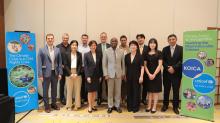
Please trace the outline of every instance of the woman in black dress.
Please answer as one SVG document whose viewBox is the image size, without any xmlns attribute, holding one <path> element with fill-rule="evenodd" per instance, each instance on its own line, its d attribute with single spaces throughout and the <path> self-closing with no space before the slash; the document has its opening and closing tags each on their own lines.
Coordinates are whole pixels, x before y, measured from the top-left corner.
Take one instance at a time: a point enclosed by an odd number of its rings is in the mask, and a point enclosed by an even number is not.
<svg viewBox="0 0 220 123">
<path fill-rule="evenodd" d="M 144 60 L 145 66 L 145 70 L 148 76 L 147 77 L 147 83 L 148 101 L 148 106 L 146 110 L 146 112 L 156 113 L 156 108 L 158 100 L 159 92 L 163 91 L 162 90 L 162 80 L 161 76 L 162 58 L 162 53 L 156 48 L 158 48 L 158 44 L 156 39 L 153 38 L 149 40 L 148 45 L 148 51 L 146 55 L 145 56 Z M 154 100 L 153 104 L 153 108 L 152 105 L 152 100 Z"/>
<path fill-rule="evenodd" d="M 95 111 L 98 110 L 94 107 L 95 105 L 95 101 L 96 93 L 98 89 L 99 84 L 102 74 L 101 76 L 102 70 L 102 61 L 101 54 L 100 54 L 96 52 L 97 42 L 93 40 L 89 42 L 90 50 L 89 52 L 84 54 L 84 62 L 85 76 L 87 80 L 86 86 L 88 91 L 88 105 L 89 103 L 88 112 L 91 113 L 93 112 L 91 111 Z"/>
<path fill-rule="evenodd" d="M 133 111 L 134 113 L 139 111 L 140 97 L 140 85 L 143 81 L 144 67 L 144 62 L 142 57 L 140 53 L 137 51 L 139 47 L 137 42 L 135 41 L 131 41 L 129 44 L 129 45 L 131 52 L 125 56 L 126 75 L 127 83 L 127 108 L 129 112 Z"/>
</svg>

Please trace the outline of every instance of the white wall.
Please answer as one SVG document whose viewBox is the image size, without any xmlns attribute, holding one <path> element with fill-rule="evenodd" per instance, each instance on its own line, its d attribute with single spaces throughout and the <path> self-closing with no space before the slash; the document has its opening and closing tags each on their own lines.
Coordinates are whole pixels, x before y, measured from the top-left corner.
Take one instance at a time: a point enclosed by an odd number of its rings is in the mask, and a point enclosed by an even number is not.
<svg viewBox="0 0 220 123">
<path fill-rule="evenodd" d="M 193 30 L 205 30 L 209 26 L 220 26 L 220 22 L 216 20 L 220 20 L 219 11 L 217 1 L 219 0 L 61 0 L 9 0 L 5 0 L 5 15 L 6 31 L 23 30 L 29 30 L 36 33 L 38 48 L 44 45 L 44 33 L 55 33 L 56 44 L 60 42 L 62 33 L 67 32 L 70 34 L 70 39 L 75 39 L 79 40 L 82 33 L 88 33 L 91 39 L 99 40 L 99 35 L 103 30 L 109 34 L 109 39 L 114 36 L 118 37 L 123 34 L 127 35 L 130 40 L 135 39 L 136 33 L 145 33 L 147 40 L 152 37 L 154 37 L 158 39 L 160 45 L 160 49 L 167 44 L 166 37 L 171 33 L 176 33 L 179 38 L 179 43 L 182 44 L 182 35 L 184 31 Z"/>
<path fill-rule="evenodd" d="M 62 41 L 62 37 L 61 39 L 62 34 L 66 32 L 70 34 L 70 38 L 71 40 L 74 39 L 79 40 L 81 35 L 81 34 L 85 33 L 86 27 L 86 8 L 85 10 L 86 1 L 84 0 L 62 0 L 62 3 L 61 0 L 45 0 L 45 32 L 48 33 L 53 33 L 55 34 L 57 43 Z"/>
<path fill-rule="evenodd" d="M 4 8 L 5 6 L 5 29 L 6 33 L 8 31 L 22 30 L 25 31 L 25 30 L 33 32 L 37 33 L 36 34 L 37 45 L 37 49 L 39 48 L 44 40 L 44 0 L 5 0 L 4 3 L 5 3 Z"/>
</svg>

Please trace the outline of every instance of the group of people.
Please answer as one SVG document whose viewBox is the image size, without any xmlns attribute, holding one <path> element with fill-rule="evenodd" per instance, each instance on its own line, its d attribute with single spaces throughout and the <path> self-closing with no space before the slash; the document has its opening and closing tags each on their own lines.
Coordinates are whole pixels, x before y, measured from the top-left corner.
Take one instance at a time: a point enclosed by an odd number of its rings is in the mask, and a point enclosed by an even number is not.
<svg viewBox="0 0 220 123">
<path fill-rule="evenodd" d="M 62 39 L 63 41 L 58 45 L 54 47 L 54 34 L 46 34 L 46 43 L 45 47 L 39 49 L 38 58 L 38 75 L 43 85 L 43 99 L 46 113 L 51 112 L 51 108 L 58 110 L 61 108 L 56 104 L 57 92 L 57 87 L 58 79 L 60 82 L 60 100 L 63 105 L 65 105 L 67 110 L 78 110 L 86 100 L 88 103 L 88 112 L 91 113 L 97 110 L 95 100 L 99 106 L 104 99 L 102 93 L 107 92 L 107 97 L 108 107 L 107 112 L 110 113 L 114 110 L 119 113 L 123 112 L 120 105 L 123 101 L 127 103 L 127 110 L 134 113 L 139 111 L 139 107 L 141 102 L 147 105 L 145 111 L 153 113 L 157 112 L 157 105 L 159 93 L 162 92 L 162 84 L 164 88 L 163 105 L 160 111 L 164 112 L 168 109 L 169 101 L 169 95 L 172 86 L 173 94 L 173 111 L 177 114 L 179 114 L 179 90 L 181 81 L 182 69 L 182 59 L 183 51 L 182 46 L 177 44 L 177 36 L 174 34 L 169 35 L 167 39 L 169 45 L 165 47 L 161 52 L 158 48 L 158 39 L 152 38 L 148 41 L 148 45 L 145 45 L 145 38 L 144 34 L 137 34 L 136 38 L 137 41 L 133 40 L 129 42 L 124 34 L 120 38 L 120 47 L 118 39 L 114 37 L 110 39 L 110 45 L 107 41 L 107 33 L 103 31 L 100 35 L 100 42 L 99 44 L 94 40 L 89 41 L 89 36 L 86 34 L 81 35 L 81 44 L 76 40 L 72 40 L 69 44 L 69 35 L 66 33 L 63 34 Z M 51 89 L 52 105 L 49 104 L 48 91 L 51 84 Z M 67 92 L 65 99 L 64 92 L 65 84 Z M 163 67 L 163 75 L 162 72 L 162 65 Z M 73 101 L 73 96 L 74 98 L 74 104 Z"/>
</svg>

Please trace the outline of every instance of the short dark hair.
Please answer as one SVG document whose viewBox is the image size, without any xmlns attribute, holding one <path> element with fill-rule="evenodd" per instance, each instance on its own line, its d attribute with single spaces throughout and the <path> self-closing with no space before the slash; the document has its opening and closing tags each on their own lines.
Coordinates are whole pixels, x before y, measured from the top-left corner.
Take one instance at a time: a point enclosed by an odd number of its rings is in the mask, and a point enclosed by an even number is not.
<svg viewBox="0 0 220 123">
<path fill-rule="evenodd" d="M 155 38 L 151 38 L 148 42 L 148 52 L 150 52 L 151 51 L 150 46 L 151 43 L 155 43 L 156 45 L 156 46 L 155 50 L 158 51 L 158 43 L 156 39 Z"/>
<path fill-rule="evenodd" d="M 126 38 L 127 41 L 127 37 L 125 35 L 121 35 L 123 36 L 120 36 L 120 41 L 122 38 Z"/>
<path fill-rule="evenodd" d="M 167 39 L 172 38 L 170 37 L 175 37 L 177 40 L 177 36 L 174 34 L 170 34 Z"/>
<path fill-rule="evenodd" d="M 91 46 L 92 44 L 96 44 L 97 47 L 97 42 L 95 40 L 91 40 L 88 45 Z"/>
<path fill-rule="evenodd" d="M 81 37 L 86 36 L 88 39 L 88 35 L 86 34 L 82 34 Z"/>
<path fill-rule="evenodd" d="M 78 41 L 77 40 L 73 40 L 70 42 L 70 46 L 74 43 L 76 43 L 78 47 Z"/>
<path fill-rule="evenodd" d="M 140 38 L 144 38 L 145 40 L 145 35 L 143 34 L 137 34 L 136 37 L 137 40 L 140 36 Z"/>
<path fill-rule="evenodd" d="M 131 45 L 133 44 L 137 46 L 137 49 L 139 49 L 139 45 L 138 45 L 137 41 L 133 40 L 129 42 L 129 48 L 130 46 Z"/>
</svg>

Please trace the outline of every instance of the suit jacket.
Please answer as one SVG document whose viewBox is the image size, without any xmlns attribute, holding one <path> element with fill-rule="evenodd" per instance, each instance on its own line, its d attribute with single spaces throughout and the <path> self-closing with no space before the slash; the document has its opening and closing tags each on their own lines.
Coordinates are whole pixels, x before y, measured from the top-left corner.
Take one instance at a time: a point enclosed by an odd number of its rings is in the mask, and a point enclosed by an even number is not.
<svg viewBox="0 0 220 123">
<path fill-rule="evenodd" d="M 44 48 L 40 48 L 39 50 L 38 57 L 38 76 L 41 77 L 50 77 L 51 75 L 52 67 L 52 63 L 49 53 L 48 47 L 47 44 Z M 63 74 L 62 67 L 62 59 L 61 54 L 59 48 L 55 47 L 54 48 L 54 54 L 55 58 L 54 63 L 55 74 L 57 75 L 61 75 Z"/>
<path fill-rule="evenodd" d="M 173 57 L 171 57 L 171 55 L 170 46 L 168 46 L 164 47 L 162 51 L 163 57 L 163 65 L 164 69 L 163 71 L 165 78 L 166 76 L 169 77 L 170 75 L 174 76 L 178 76 L 176 77 L 181 78 L 182 76 L 182 67 L 183 51 L 183 47 L 179 45 L 176 45 L 173 55 Z M 170 74 L 168 71 L 168 66 L 172 66 L 174 68 L 175 72 L 174 74 Z"/>
<path fill-rule="evenodd" d="M 147 54 L 148 48 L 148 46 L 146 45 L 144 45 L 143 49 L 142 54 L 141 54 L 144 59 L 146 52 Z M 138 49 L 138 50 L 140 54 L 140 49 Z"/>
<path fill-rule="evenodd" d="M 96 51 L 100 53 L 101 53 L 101 57 L 103 55 L 102 48 L 102 43 L 99 43 L 97 46 L 97 47 Z M 108 43 L 106 43 L 106 49 L 110 47 L 112 46 Z"/>
<path fill-rule="evenodd" d="M 67 52 L 64 57 L 65 59 L 63 61 L 64 65 L 64 69 L 66 72 L 66 76 L 70 76 L 71 74 L 71 52 Z M 77 65 L 76 69 L 77 75 L 81 75 L 82 63 L 82 54 L 81 53 L 77 51 L 76 55 L 77 61 Z"/>
<path fill-rule="evenodd" d="M 130 50 L 129 46 L 126 46 L 125 50 L 121 45 L 118 47 L 124 51 L 124 55 L 128 54 L 129 52 L 130 54 Z"/>
<path fill-rule="evenodd" d="M 61 43 L 56 46 L 56 47 L 60 49 L 60 51 L 62 59 L 62 65 L 64 65 L 65 57 L 66 52 L 71 52 L 70 46 L 69 43 L 67 47 L 66 47 L 62 44 L 64 43 Z M 64 68 L 65 67 L 61 67 L 63 68 L 63 75 L 66 76 L 67 72 Z"/>
<path fill-rule="evenodd" d="M 148 50 L 148 46 L 144 44 L 142 54 L 141 55 L 143 60 L 144 60 L 147 54 Z M 144 71 L 144 78 L 146 78 L 147 74 L 145 70 Z M 138 50 L 139 54 L 140 52 L 140 47 Z M 146 80 L 147 79 L 144 79 L 144 83 Z"/>
<path fill-rule="evenodd" d="M 122 75 L 125 75 L 125 70 L 124 57 L 124 53 L 121 49 L 117 48 L 116 49 L 115 51 L 116 55 L 116 61 L 115 58 L 114 52 L 113 48 L 108 48 L 103 54 L 102 64 L 103 72 L 104 76 L 108 76 L 107 75 L 111 78 L 121 78 Z"/>
<path fill-rule="evenodd" d="M 102 43 L 100 43 L 97 45 L 96 52 L 99 53 L 101 56 L 101 60 L 103 58 L 102 45 Z M 110 47 L 112 46 L 108 43 L 106 43 L 106 49 Z M 103 71 L 101 71 L 101 75 L 103 76 Z M 102 65 L 101 68 L 102 70 Z"/>
<path fill-rule="evenodd" d="M 102 77 L 102 61 L 101 54 L 97 52 L 96 55 L 96 62 L 94 61 L 91 51 L 90 51 L 84 54 L 84 67 L 85 75 L 86 79 L 88 77 L 95 77 L 99 78 Z"/>
</svg>

